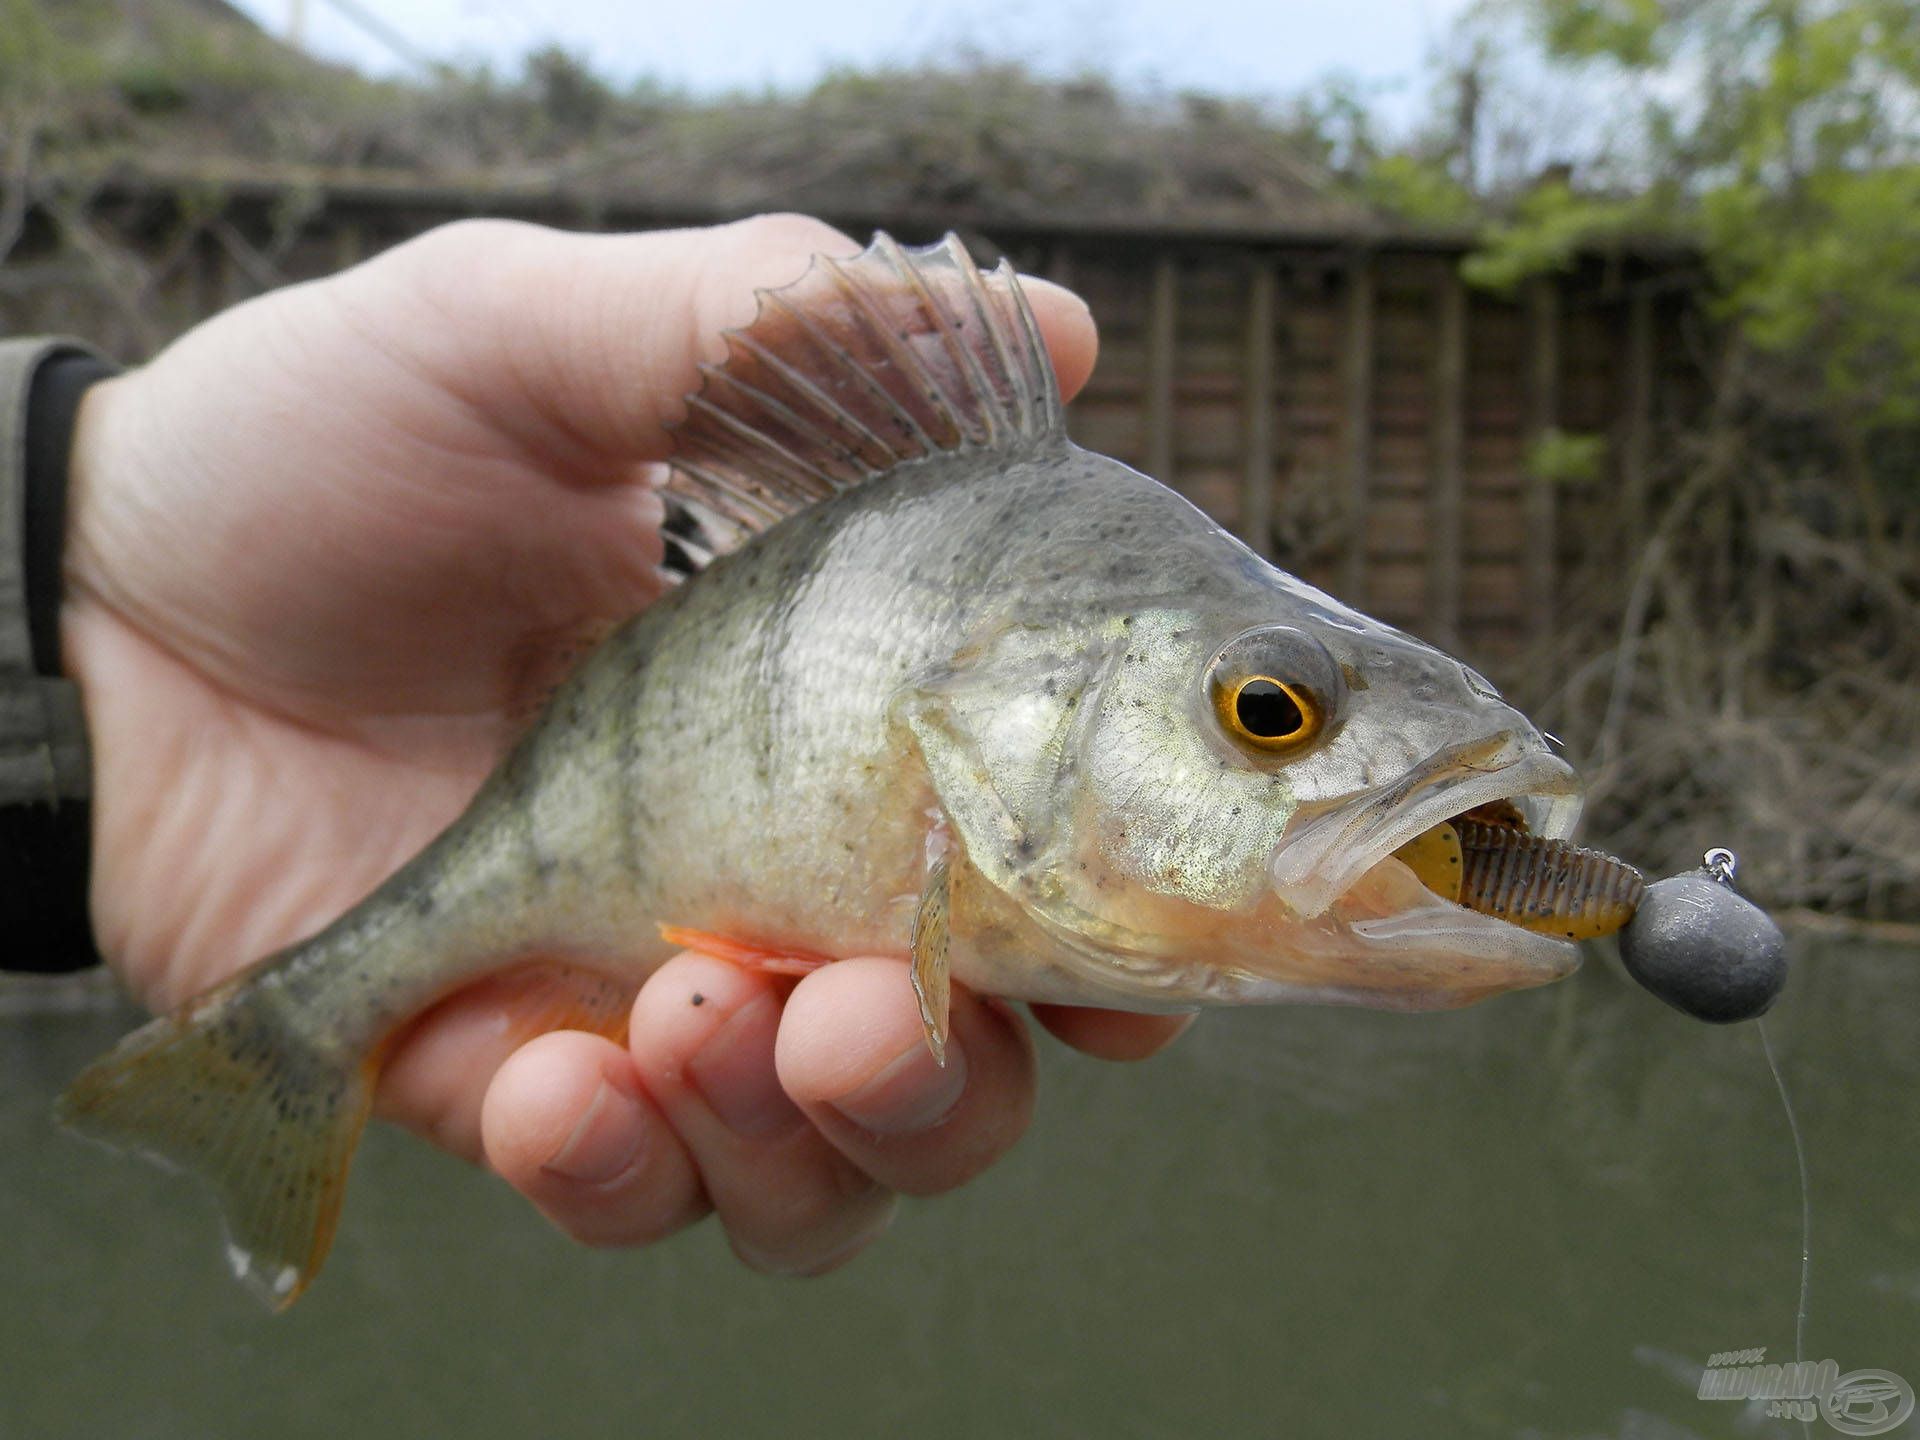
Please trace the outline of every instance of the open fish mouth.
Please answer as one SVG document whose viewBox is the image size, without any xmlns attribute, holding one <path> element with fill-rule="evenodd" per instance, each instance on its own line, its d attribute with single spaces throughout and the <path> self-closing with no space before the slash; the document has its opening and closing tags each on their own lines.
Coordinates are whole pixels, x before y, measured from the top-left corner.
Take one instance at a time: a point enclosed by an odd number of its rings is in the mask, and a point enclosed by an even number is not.
<svg viewBox="0 0 1920 1440">
<path fill-rule="evenodd" d="M 1361 803 L 1334 807 L 1307 820 L 1274 857 L 1271 872 L 1276 895 L 1302 916 L 1326 915 L 1375 954 L 1447 958 L 1448 979 L 1428 973 L 1437 993 L 1538 984 L 1566 974 L 1578 963 L 1576 940 L 1618 929 L 1630 918 L 1644 888 L 1640 875 L 1621 862 L 1566 841 L 1580 810 L 1580 787 L 1571 767 L 1522 731 L 1506 731 L 1443 749 Z"/>
<path fill-rule="evenodd" d="M 1427 889 L 1451 903 L 1525 929 L 1570 940 L 1594 938 L 1620 930 L 1631 920 L 1645 892 L 1645 878 L 1633 867 L 1605 853 L 1530 833 L 1519 808 L 1509 801 L 1495 801 L 1433 825 L 1396 850 L 1392 858 L 1407 866 Z"/>
<path fill-rule="evenodd" d="M 1448 746 L 1357 803 L 1346 801 L 1297 820 L 1270 865 L 1274 893 L 1297 913 L 1308 917 L 1324 913 L 1377 865 L 1432 828 L 1459 819 L 1480 807 L 1505 804 L 1526 834 L 1564 840 L 1578 818 L 1581 788 L 1570 766 L 1531 739 L 1511 730 Z"/>
</svg>

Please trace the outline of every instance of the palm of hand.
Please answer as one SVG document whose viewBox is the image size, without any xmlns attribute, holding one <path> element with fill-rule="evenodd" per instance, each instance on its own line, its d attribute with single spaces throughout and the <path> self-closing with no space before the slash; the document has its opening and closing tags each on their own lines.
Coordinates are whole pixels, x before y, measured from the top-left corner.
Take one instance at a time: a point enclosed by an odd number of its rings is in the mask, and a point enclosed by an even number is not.
<svg viewBox="0 0 1920 1440">
<path fill-rule="evenodd" d="M 497 307 L 456 307 L 445 286 L 399 260 L 238 309 L 194 333 L 151 368 L 107 385 L 91 399 L 106 455 L 141 477 L 128 502 L 98 503 L 78 474 L 65 644 L 87 692 L 100 777 L 95 850 L 96 931 L 150 1003 L 167 1006 L 323 924 L 368 891 L 458 814 L 583 627 L 636 612 L 657 593 L 658 500 L 643 480 L 643 445 L 619 456 L 537 413 L 516 363 L 534 358 L 485 335 Z"/>
</svg>

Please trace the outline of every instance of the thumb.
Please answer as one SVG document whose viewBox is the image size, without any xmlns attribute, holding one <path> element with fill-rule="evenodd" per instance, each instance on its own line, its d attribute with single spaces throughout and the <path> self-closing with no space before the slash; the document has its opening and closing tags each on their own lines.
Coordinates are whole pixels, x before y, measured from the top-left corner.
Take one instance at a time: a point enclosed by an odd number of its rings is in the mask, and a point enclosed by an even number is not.
<svg viewBox="0 0 1920 1440">
<path fill-rule="evenodd" d="M 767 215 L 719 227 L 618 235 L 581 235 L 510 221 L 467 221 L 439 228 L 361 267 L 352 282 L 378 292 L 388 315 L 420 305 L 434 322 L 408 326 L 414 357 L 536 454 L 574 474 L 613 480 L 638 463 L 666 459 L 671 447 L 667 429 L 683 414 L 683 398 L 699 384 L 698 363 L 723 357 L 722 331 L 749 323 L 756 311 L 755 291 L 781 287 L 801 277 L 815 255 L 851 256 L 861 246 L 824 222 L 797 215 Z M 1090 373 L 1097 345 L 1092 317 L 1076 296 L 1045 281 L 1028 280 L 1026 290 L 1067 396 L 1077 391 Z"/>
</svg>

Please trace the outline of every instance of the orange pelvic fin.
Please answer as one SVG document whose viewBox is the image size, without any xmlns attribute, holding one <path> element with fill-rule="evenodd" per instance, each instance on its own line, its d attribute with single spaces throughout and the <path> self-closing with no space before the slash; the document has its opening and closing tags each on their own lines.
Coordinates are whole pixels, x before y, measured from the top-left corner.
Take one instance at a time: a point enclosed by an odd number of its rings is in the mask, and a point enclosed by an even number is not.
<svg viewBox="0 0 1920 1440">
<path fill-rule="evenodd" d="M 755 942 L 738 940 L 722 935 L 665 924 L 658 926 L 661 937 L 670 944 L 763 973 L 788 976 L 805 976 L 836 958 L 794 947 L 770 948 Z"/>
</svg>

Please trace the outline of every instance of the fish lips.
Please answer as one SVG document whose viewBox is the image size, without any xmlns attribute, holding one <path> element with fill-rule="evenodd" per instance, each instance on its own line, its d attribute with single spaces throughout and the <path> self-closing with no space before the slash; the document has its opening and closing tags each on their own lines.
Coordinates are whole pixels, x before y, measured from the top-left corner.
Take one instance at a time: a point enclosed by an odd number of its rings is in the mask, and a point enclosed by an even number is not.
<svg viewBox="0 0 1920 1440">
<path fill-rule="evenodd" d="M 1426 889 L 1392 854 L 1413 837 L 1470 809 L 1501 800 L 1516 806 L 1531 834 L 1564 839 L 1578 820 L 1582 791 L 1572 768 L 1526 732 L 1510 730 L 1442 749 L 1378 793 L 1331 806 L 1298 822 L 1274 855 L 1269 868 L 1275 896 L 1302 919 L 1329 915 L 1371 951 L 1455 957 L 1472 965 L 1439 984 L 1441 989 L 1462 994 L 1544 983 L 1567 973 L 1579 963 L 1577 946 L 1561 938 L 1530 931 L 1453 903 Z M 1371 906 L 1357 904 L 1362 889 L 1375 904 L 1389 896 L 1396 907 L 1389 913 L 1365 913 Z"/>
</svg>

